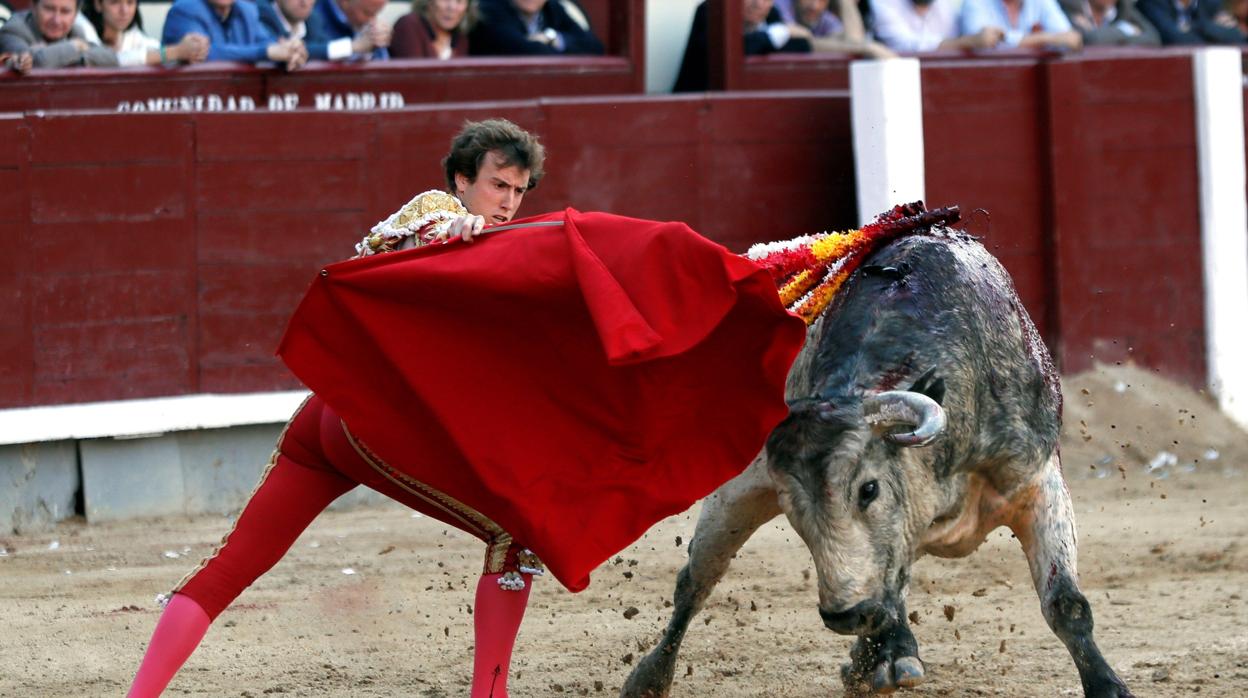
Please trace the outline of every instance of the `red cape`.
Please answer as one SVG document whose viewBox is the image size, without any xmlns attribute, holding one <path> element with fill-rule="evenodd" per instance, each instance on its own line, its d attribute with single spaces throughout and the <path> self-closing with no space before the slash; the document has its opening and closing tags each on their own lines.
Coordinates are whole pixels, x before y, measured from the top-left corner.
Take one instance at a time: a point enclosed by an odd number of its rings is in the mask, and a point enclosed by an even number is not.
<svg viewBox="0 0 1248 698">
<path fill-rule="evenodd" d="M 481 512 L 539 555 L 556 578 L 573 592 L 587 587 L 591 570 L 637 539 L 654 523 L 687 508 L 748 466 L 770 431 L 788 412 L 783 397 L 787 372 L 805 338 L 805 323 L 783 309 L 768 273 L 679 223 L 662 223 L 569 209 L 524 221 L 564 221 L 564 225 L 490 233 L 470 244 L 455 242 L 340 262 L 322 270 L 293 316 L 278 351 L 290 369 L 344 419 L 350 430 L 392 466 Z"/>
</svg>

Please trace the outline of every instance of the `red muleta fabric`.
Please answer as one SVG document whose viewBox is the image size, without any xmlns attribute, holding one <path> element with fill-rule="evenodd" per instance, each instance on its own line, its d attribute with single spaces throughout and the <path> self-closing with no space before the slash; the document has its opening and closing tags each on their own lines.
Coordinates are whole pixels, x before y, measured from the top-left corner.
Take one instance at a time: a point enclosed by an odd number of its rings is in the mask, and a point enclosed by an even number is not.
<svg viewBox="0 0 1248 698">
<path fill-rule="evenodd" d="M 783 398 L 786 375 L 805 338 L 804 322 L 782 309 L 773 281 L 760 267 L 675 222 L 663 223 L 569 209 L 516 222 L 563 221 L 564 225 L 489 233 L 471 244 L 454 242 L 332 264 L 318 276 L 289 323 L 278 353 L 294 373 L 336 411 L 356 435 L 390 465 L 478 510 L 537 553 L 564 587 L 576 592 L 588 586 L 590 572 L 663 518 L 680 512 L 744 469 L 788 410 Z"/>
</svg>

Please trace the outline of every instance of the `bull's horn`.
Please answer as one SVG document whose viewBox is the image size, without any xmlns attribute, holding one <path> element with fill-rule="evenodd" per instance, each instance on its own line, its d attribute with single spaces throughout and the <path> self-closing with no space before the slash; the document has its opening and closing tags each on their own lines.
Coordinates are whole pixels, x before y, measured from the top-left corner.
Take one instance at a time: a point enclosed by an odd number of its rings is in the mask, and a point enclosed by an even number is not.
<svg viewBox="0 0 1248 698">
<path fill-rule="evenodd" d="M 900 433 L 886 433 L 885 438 L 902 446 L 914 447 L 927 445 L 945 429 L 946 419 L 942 407 L 932 399 L 920 393 L 908 391 L 886 391 L 867 398 L 863 403 L 864 418 L 872 428 L 883 429 L 893 426 L 904 425 L 913 427 L 912 431 Z"/>
</svg>

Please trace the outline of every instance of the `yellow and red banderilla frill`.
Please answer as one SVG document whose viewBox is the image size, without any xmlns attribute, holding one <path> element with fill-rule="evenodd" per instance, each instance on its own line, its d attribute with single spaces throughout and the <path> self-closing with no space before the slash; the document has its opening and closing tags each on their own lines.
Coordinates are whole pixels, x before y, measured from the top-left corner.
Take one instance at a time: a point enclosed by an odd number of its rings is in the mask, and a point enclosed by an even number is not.
<svg viewBox="0 0 1248 698">
<path fill-rule="evenodd" d="M 949 225 L 961 219 L 957 206 L 928 211 L 920 201 L 895 207 L 861 228 L 848 231 L 807 235 L 783 241 L 756 244 L 749 249 L 745 256 L 763 266 L 775 281 L 782 302 L 788 310 L 802 318 L 808 325 L 813 323 L 828 306 L 845 281 L 875 249 L 892 240 L 905 235 L 928 231 L 933 225 Z"/>
</svg>

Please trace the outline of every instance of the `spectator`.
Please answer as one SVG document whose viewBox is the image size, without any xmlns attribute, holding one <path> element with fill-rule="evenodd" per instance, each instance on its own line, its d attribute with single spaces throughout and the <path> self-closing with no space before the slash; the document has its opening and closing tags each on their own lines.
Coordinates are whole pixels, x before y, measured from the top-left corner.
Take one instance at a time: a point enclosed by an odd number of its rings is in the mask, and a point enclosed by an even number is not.
<svg viewBox="0 0 1248 698">
<path fill-rule="evenodd" d="M 314 5 L 314 0 L 256 0 L 256 5 L 261 23 L 271 35 L 280 39 L 285 38 L 298 39 L 305 42 L 310 59 L 326 60 L 324 56 L 317 56 L 312 46 L 307 43 L 307 22 Z"/>
<path fill-rule="evenodd" d="M 297 39 L 303 41 L 310 60 L 319 60 L 324 61 L 347 58 L 357 53 L 369 53 L 372 49 L 371 45 L 365 45 L 365 39 L 342 38 L 332 42 L 321 40 L 310 40 L 308 27 L 315 4 L 315 0 L 256 0 L 261 22 L 271 34 L 279 38 Z"/>
<path fill-rule="evenodd" d="M 1161 44 L 1158 32 L 1136 8 L 1133 0 L 1059 0 L 1074 28 L 1081 34 L 1084 45 L 1101 45 L 1122 46 L 1126 45 L 1155 46 Z"/>
<path fill-rule="evenodd" d="M 572 0 L 480 0 L 480 17 L 471 34 L 470 47 L 473 55 L 600 55 L 605 52 L 602 43 L 593 33 L 583 12 Z"/>
<path fill-rule="evenodd" d="M 815 52 L 837 52 L 860 56 L 879 58 L 896 56 L 887 47 L 868 38 L 862 16 L 854 0 L 837 0 L 838 9 L 836 14 L 829 10 L 830 0 L 774 0 L 774 5 L 784 22 L 791 27 L 795 25 L 806 29 L 811 34 L 808 38 Z M 797 36 L 805 36 L 799 32 Z"/>
<path fill-rule="evenodd" d="M 958 23 L 963 0 L 872 0 L 876 37 L 894 51 L 912 53 L 939 50 L 967 50 L 992 48 L 1001 42 L 1004 34 L 1000 27 L 986 26 L 974 34 L 960 35 Z"/>
<path fill-rule="evenodd" d="M 963 35 L 975 35 L 993 27 L 1003 34 L 998 46 L 1027 48 L 1044 46 L 1076 50 L 1082 47 L 1082 37 L 1072 26 L 1058 5 L 1057 0 L 965 0 L 961 18 Z"/>
<path fill-rule="evenodd" d="M 391 27 L 378 17 L 387 0 L 316 0 L 308 25 L 308 35 L 310 43 L 327 45 L 327 59 L 380 60 L 388 59 L 392 33 Z"/>
<path fill-rule="evenodd" d="M 168 46 L 178 44 L 187 34 L 196 33 L 207 36 L 210 44 L 207 56 L 208 61 L 235 61 L 251 63 L 270 61 L 284 64 L 288 70 L 298 69 L 307 61 L 307 51 L 299 39 L 278 39 L 268 31 L 260 21 L 258 10 L 253 2 L 229 0 L 175 0 L 166 17 L 162 35 L 162 44 Z"/>
<path fill-rule="evenodd" d="M 8 61 L 9 65 L 23 72 L 22 67 L 56 68 L 85 65 L 90 66 L 118 66 L 117 56 L 110 50 L 90 41 L 80 26 L 74 25 L 79 11 L 74 0 L 36 0 L 31 9 L 17 12 L 0 28 L 0 54 L 12 54 L 15 58 Z M 28 61 L 25 54 L 31 55 Z"/>
<path fill-rule="evenodd" d="M 208 37 L 197 33 L 187 33 L 178 44 L 162 48 L 159 42 L 145 33 L 136 0 L 89 0 L 83 4 L 82 13 L 99 43 L 115 52 L 120 66 L 156 65 L 173 62 L 195 63 L 205 60 L 209 47 Z"/>
<path fill-rule="evenodd" d="M 1215 16 L 1215 20 L 1219 25 L 1236 28 L 1243 37 L 1248 38 L 1248 0 L 1224 0 L 1223 9 Z"/>
<path fill-rule="evenodd" d="M 467 33 L 475 19 L 476 3 L 468 0 L 413 0 L 412 11 L 396 22 L 391 47 L 391 55 L 396 58 L 429 58 L 446 59 L 466 56 L 468 52 L 468 40 Z"/>
<path fill-rule="evenodd" d="M 745 55 L 762 55 L 776 52 L 807 53 L 812 50 L 809 30 L 799 26 L 784 23 L 772 0 L 745 0 L 742 14 L 744 51 Z M 709 86 L 708 8 L 705 0 L 695 10 L 690 34 L 673 92 L 693 92 L 707 90 Z"/>
<path fill-rule="evenodd" d="M 1221 8 L 1218 0 L 1139 0 L 1138 9 L 1157 30 L 1164 45 L 1189 44 L 1244 44 L 1244 37 L 1237 28 L 1218 23 L 1216 17 Z"/>
</svg>

